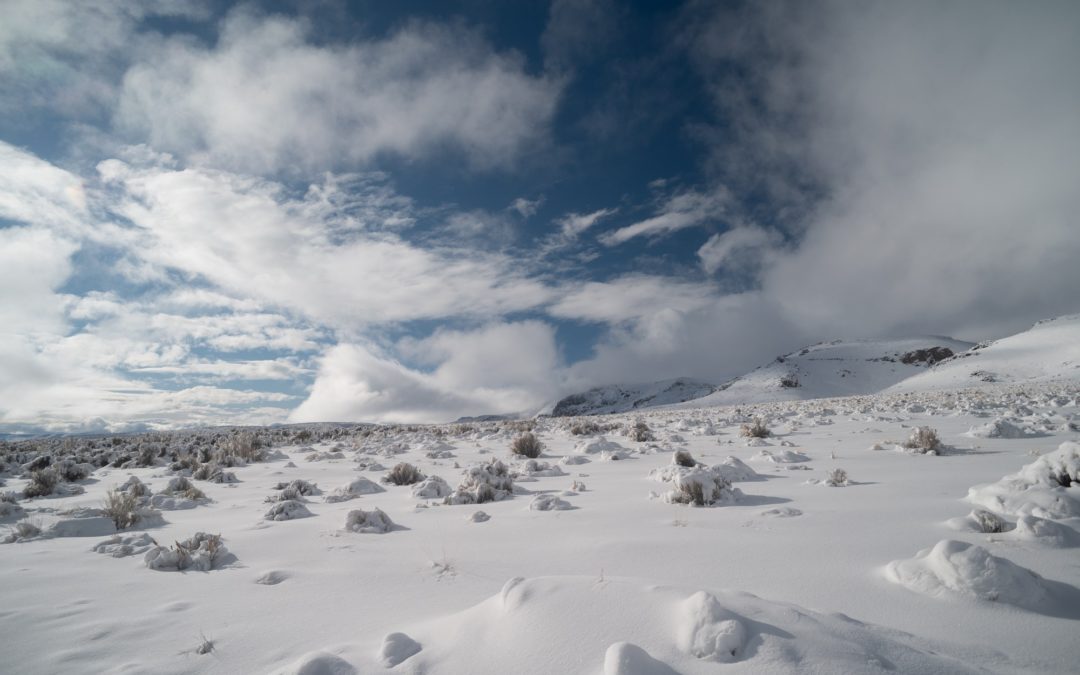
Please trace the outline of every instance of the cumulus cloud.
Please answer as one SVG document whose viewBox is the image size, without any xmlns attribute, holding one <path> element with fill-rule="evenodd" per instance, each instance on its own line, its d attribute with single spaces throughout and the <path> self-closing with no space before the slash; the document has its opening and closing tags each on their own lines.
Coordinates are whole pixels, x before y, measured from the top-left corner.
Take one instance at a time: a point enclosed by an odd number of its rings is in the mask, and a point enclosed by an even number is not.
<svg viewBox="0 0 1080 675">
<path fill-rule="evenodd" d="M 440 331 L 426 339 L 407 342 L 401 346 L 403 352 L 434 368 L 430 370 L 410 367 L 373 346 L 358 344 L 339 344 L 329 349 L 320 361 L 320 370 L 309 396 L 291 415 L 291 421 L 364 420 L 387 422 L 416 422 L 449 421 L 466 415 L 522 412 L 537 408 L 556 390 L 553 375 L 558 370 L 559 362 L 552 326 L 538 320 L 512 323 L 495 323 L 470 331 Z"/>
<path fill-rule="evenodd" d="M 197 162 L 246 171 L 273 171 L 298 166 L 317 169 L 369 162 L 383 153 L 415 159 L 448 147 L 458 148 L 477 167 L 509 167 L 524 148 L 544 138 L 562 85 L 556 80 L 527 74 L 518 54 L 495 52 L 477 33 L 460 26 L 412 23 L 386 38 L 341 45 L 314 43 L 303 22 L 278 16 L 262 17 L 240 9 L 225 19 L 218 42 L 211 48 L 177 37 L 149 52 L 125 74 L 116 120 L 119 129 L 154 146 Z"/>
</svg>

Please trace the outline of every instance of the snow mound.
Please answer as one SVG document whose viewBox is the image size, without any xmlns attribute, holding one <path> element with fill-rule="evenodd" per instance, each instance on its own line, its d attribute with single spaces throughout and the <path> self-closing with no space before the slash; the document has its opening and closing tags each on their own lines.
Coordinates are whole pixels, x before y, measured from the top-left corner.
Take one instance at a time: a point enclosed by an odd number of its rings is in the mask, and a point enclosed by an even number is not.
<svg viewBox="0 0 1080 675">
<path fill-rule="evenodd" d="M 95 545 L 92 551 L 116 558 L 120 558 L 144 553 L 157 544 L 147 533 L 122 537 L 117 535 Z"/>
<path fill-rule="evenodd" d="M 312 512 L 301 502 L 294 500 L 285 500 L 274 504 L 266 513 L 264 517 L 266 520 L 277 521 L 283 521 L 313 516 Z"/>
<path fill-rule="evenodd" d="M 485 522 L 490 520 L 490 516 L 485 511 L 479 510 L 469 515 L 466 519 L 470 522 L 478 523 Z"/>
<path fill-rule="evenodd" d="M 729 456 L 713 468 L 717 470 L 730 482 L 740 482 L 764 480 L 764 477 L 758 473 L 752 468 L 741 460 L 733 456 Z"/>
<path fill-rule="evenodd" d="M 1007 418 L 998 418 L 986 424 L 970 428 L 964 435 L 975 438 L 991 438 L 1014 439 L 1036 437 L 1042 434 L 1031 429 L 1018 420 Z"/>
<path fill-rule="evenodd" d="M 603 669 L 603 675 L 673 675 L 677 672 L 666 664 L 653 658 L 649 653 L 640 647 L 628 642 L 617 642 L 609 647 L 605 653 Z"/>
<path fill-rule="evenodd" d="M 255 583 L 261 585 L 277 585 L 288 579 L 291 575 L 285 571 L 277 570 L 270 570 L 260 574 L 255 580 Z"/>
<path fill-rule="evenodd" d="M 1023 515 L 1017 521 L 1013 534 L 1015 538 L 1055 548 L 1070 548 L 1080 546 L 1080 533 L 1068 526 L 1049 520 L 1030 515 Z"/>
<path fill-rule="evenodd" d="M 371 533 L 382 534 L 395 529 L 396 525 L 384 512 L 376 508 L 371 511 L 364 511 L 360 509 L 350 511 L 347 515 L 345 529 L 351 532 L 360 533 Z"/>
<path fill-rule="evenodd" d="M 1051 519 L 1060 519 L 1080 516 L 1080 444 L 1073 442 L 1063 442 L 1055 452 L 1039 457 L 1016 473 L 1008 475 L 994 483 L 970 488 L 967 497 L 968 501 L 996 512 L 1012 516 L 1031 515 Z"/>
<path fill-rule="evenodd" d="M 404 633 L 396 632 L 385 636 L 379 650 L 379 659 L 383 665 L 389 668 L 396 666 L 409 658 L 422 651 L 422 645 Z"/>
<path fill-rule="evenodd" d="M 988 601 L 1000 602 L 1036 610 L 1048 603 L 1050 599 L 1047 587 L 1039 575 L 1008 560 L 992 555 L 982 547 L 955 540 L 942 540 L 932 548 L 920 551 L 914 558 L 892 562 L 886 568 L 886 575 L 889 580 L 922 594 L 935 597 L 953 595 Z"/>
<path fill-rule="evenodd" d="M 618 452 L 628 453 L 629 449 L 614 441 L 609 441 L 603 437 L 599 437 L 594 439 L 584 441 L 577 444 L 574 449 L 574 453 L 586 455 Z"/>
<path fill-rule="evenodd" d="M 324 501 L 328 503 L 337 503 L 354 499 L 363 495 L 385 492 L 385 488 L 374 482 L 366 478 L 361 477 L 351 481 L 348 485 L 338 488 L 324 498 Z"/>
<path fill-rule="evenodd" d="M 784 449 L 778 452 L 774 452 L 767 450 L 760 450 L 752 457 L 750 461 L 761 463 L 784 464 L 798 463 L 810 461 L 809 457 L 803 453 L 788 449 Z"/>
<path fill-rule="evenodd" d="M 53 537 L 83 537 L 112 535 L 116 533 L 117 529 L 112 519 L 104 514 L 103 509 L 83 507 L 78 507 L 60 513 L 61 518 L 47 528 L 46 535 Z"/>
<path fill-rule="evenodd" d="M 882 663 L 895 672 L 977 672 L 940 652 L 941 647 L 900 632 L 858 622 L 842 616 L 820 614 L 789 604 L 766 601 L 751 594 L 656 586 L 637 579 L 582 577 L 546 577 L 510 580 L 498 594 L 462 612 L 410 626 L 405 632 L 424 648 L 408 658 L 409 672 L 488 673 L 568 673 L 597 672 L 626 674 L 700 672 L 705 664 L 738 663 L 744 672 L 803 673 L 811 663 L 814 671 L 856 674 L 882 673 Z"/>
<path fill-rule="evenodd" d="M 412 488 L 412 497 L 422 499 L 444 498 L 449 496 L 453 491 L 445 480 L 438 476 L 429 476 L 422 481 L 416 484 Z"/>
<path fill-rule="evenodd" d="M 323 652 L 312 652 L 303 656 L 289 666 L 276 672 L 275 675 L 354 675 L 358 672 L 352 665 L 338 656 Z"/>
<path fill-rule="evenodd" d="M 534 459 L 529 459 L 515 465 L 511 470 L 511 474 L 515 480 L 532 479 L 542 477 L 555 477 L 568 475 L 557 464 L 555 465 Z"/>
<path fill-rule="evenodd" d="M 565 500 L 559 498 L 552 494 L 539 494 L 530 502 L 529 509 L 536 511 L 569 510 L 576 508 Z"/>
<path fill-rule="evenodd" d="M 579 465 L 588 463 L 591 461 L 586 457 L 578 455 L 568 455 L 560 459 L 558 463 L 565 465 Z"/>
</svg>

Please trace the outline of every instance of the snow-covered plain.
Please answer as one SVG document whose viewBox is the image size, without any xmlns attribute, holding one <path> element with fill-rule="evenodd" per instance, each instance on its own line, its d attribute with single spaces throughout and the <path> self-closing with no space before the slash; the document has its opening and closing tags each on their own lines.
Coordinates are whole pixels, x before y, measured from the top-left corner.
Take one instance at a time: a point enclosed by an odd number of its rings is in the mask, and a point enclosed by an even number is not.
<svg viewBox="0 0 1080 675">
<path fill-rule="evenodd" d="M 1073 381 L 759 404 L 583 418 L 539 418 L 533 430 L 545 448 L 531 465 L 508 451 L 523 423 L 500 422 L 416 427 L 325 427 L 313 439 L 277 442 L 263 461 L 229 467 L 214 482 L 190 480 L 206 497 L 188 491 L 162 457 L 152 468 L 98 468 L 87 479 L 62 485 L 67 496 L 22 498 L 27 476 L 10 464 L 4 488 L 20 495 L 2 511 L 4 525 L 33 522 L 44 534 L 0 546 L 0 627 L 3 672 L 423 673 L 879 673 L 1076 673 L 1080 645 L 1080 384 Z M 108 489 L 135 482 L 145 483 L 157 508 L 119 535 L 98 510 Z M 389 485 L 381 479 L 401 461 L 415 465 L 428 479 L 413 485 Z M 477 482 L 499 482 L 489 492 L 500 497 L 508 476 L 514 482 L 508 498 L 481 504 L 447 504 L 481 493 Z M 904 446 L 917 426 L 935 429 L 942 445 L 931 453 Z M 677 485 L 697 485 L 710 507 L 679 503 Z M 772 435 L 746 439 L 739 429 L 759 417 Z M 184 446 L 182 433 L 162 438 L 168 448 Z M 469 491 L 456 490 L 471 467 Z"/>
</svg>

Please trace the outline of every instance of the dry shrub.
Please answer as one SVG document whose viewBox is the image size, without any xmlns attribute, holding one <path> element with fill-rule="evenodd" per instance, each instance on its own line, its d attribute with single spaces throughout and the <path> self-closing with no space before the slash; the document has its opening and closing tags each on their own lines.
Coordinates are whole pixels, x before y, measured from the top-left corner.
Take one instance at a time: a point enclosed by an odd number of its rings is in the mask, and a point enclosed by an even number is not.
<svg viewBox="0 0 1080 675">
<path fill-rule="evenodd" d="M 543 449 L 543 445 L 532 432 L 527 432 L 514 439 L 510 449 L 512 454 L 532 459 L 539 457 Z"/>
</svg>

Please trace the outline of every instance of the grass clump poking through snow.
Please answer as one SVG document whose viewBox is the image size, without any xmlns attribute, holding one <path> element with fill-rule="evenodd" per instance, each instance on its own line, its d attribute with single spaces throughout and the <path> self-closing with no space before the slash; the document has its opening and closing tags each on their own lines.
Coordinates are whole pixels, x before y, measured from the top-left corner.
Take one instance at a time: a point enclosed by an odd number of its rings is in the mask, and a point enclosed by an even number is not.
<svg viewBox="0 0 1080 675">
<path fill-rule="evenodd" d="M 761 418 L 755 418 L 753 422 L 749 424 L 743 424 L 740 428 L 740 436 L 748 438 L 765 438 L 770 437 L 771 433 Z"/>
<path fill-rule="evenodd" d="M 126 529 L 134 525 L 138 518 L 137 511 L 137 498 L 135 494 L 122 492 L 115 489 L 108 491 L 103 503 L 103 514 L 111 519 L 118 530 Z"/>
<path fill-rule="evenodd" d="M 408 463 L 403 462 L 396 465 L 384 476 L 383 481 L 392 484 L 401 486 L 406 485 L 410 485 L 424 480 L 425 475 L 414 466 Z"/>
<path fill-rule="evenodd" d="M 537 437 L 531 432 L 526 432 L 515 438 L 511 445 L 510 451 L 514 455 L 534 459 L 540 456 L 543 446 Z"/>
<path fill-rule="evenodd" d="M 156 570 L 172 570 L 181 571 L 185 570 L 210 571 L 227 553 L 220 534 L 209 534 L 198 532 L 188 540 L 175 542 L 173 547 L 156 546 L 145 554 L 144 563 L 148 568 Z"/>
<path fill-rule="evenodd" d="M 928 426 L 921 426 L 913 429 L 911 436 L 903 445 L 906 449 L 915 451 L 924 454 L 938 454 L 942 447 L 942 445 L 937 433 L 934 429 Z"/>
<path fill-rule="evenodd" d="M 31 472 L 30 481 L 26 486 L 23 493 L 25 498 L 31 498 L 52 495 L 59 481 L 59 476 L 55 470 L 51 468 L 45 468 Z"/>
<path fill-rule="evenodd" d="M 577 436 L 588 435 L 595 435 L 601 433 L 605 430 L 601 425 L 591 420 L 574 423 L 569 430 L 571 435 Z"/>
</svg>

